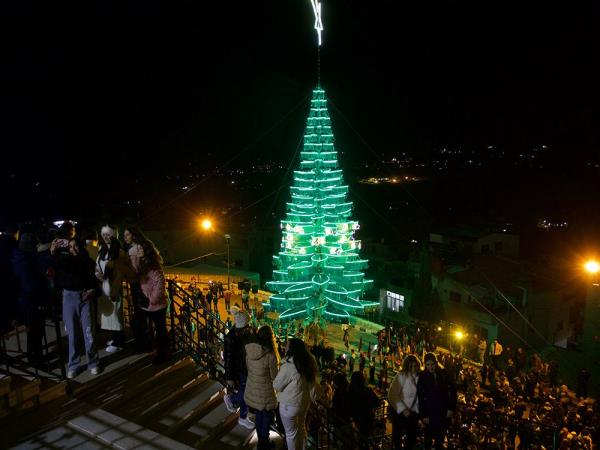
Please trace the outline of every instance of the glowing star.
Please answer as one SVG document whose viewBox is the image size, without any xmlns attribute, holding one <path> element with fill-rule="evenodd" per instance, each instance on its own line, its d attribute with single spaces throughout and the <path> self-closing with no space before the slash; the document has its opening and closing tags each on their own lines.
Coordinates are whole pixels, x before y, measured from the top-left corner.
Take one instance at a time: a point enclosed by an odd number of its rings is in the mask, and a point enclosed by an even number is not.
<svg viewBox="0 0 600 450">
<path fill-rule="evenodd" d="M 315 23 L 314 28 L 317 32 L 318 36 L 318 44 L 320 47 L 322 43 L 321 34 L 324 28 L 323 27 L 321 17 L 321 5 L 320 1 L 316 0 L 311 0 L 311 5 L 312 3 L 313 10 L 315 17 Z"/>
</svg>

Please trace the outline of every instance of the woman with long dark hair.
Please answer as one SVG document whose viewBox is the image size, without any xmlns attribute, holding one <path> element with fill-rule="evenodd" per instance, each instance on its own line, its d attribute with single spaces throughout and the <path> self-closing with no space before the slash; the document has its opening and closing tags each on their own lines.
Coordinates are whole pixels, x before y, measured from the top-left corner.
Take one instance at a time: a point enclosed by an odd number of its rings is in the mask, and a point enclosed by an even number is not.
<svg viewBox="0 0 600 450">
<path fill-rule="evenodd" d="M 131 296 L 133 307 L 133 317 L 131 321 L 131 325 L 134 337 L 134 352 L 139 353 L 144 353 L 152 350 L 152 345 L 150 341 L 150 336 L 148 332 L 147 320 L 146 313 L 140 308 L 148 306 L 148 299 L 141 291 L 139 279 L 137 275 L 140 266 L 141 244 L 148 240 L 144 234 L 137 227 L 129 226 L 124 229 L 123 237 L 125 244 L 125 250 L 128 254 L 132 266 L 136 274 L 129 281 Z"/>
<path fill-rule="evenodd" d="M 251 411 L 255 413 L 255 425 L 258 438 L 257 450 L 270 450 L 269 431 L 274 415 L 274 411 L 277 406 L 277 399 L 272 385 L 278 371 L 279 355 L 273 331 L 269 325 L 264 325 L 257 331 L 256 342 L 245 344 L 246 362 L 248 371 L 244 399 Z"/>
<path fill-rule="evenodd" d="M 369 449 L 369 438 L 372 436 L 375 429 L 375 409 L 382 403 L 374 392 L 367 384 L 363 371 L 355 371 L 351 377 L 349 389 L 350 407 L 350 414 L 358 430 L 359 438 L 359 449 Z"/>
<path fill-rule="evenodd" d="M 152 362 L 156 365 L 169 359 L 169 340 L 166 327 L 166 313 L 167 305 L 166 284 L 164 274 L 162 267 L 162 259 L 157 249 L 151 241 L 147 240 L 140 244 L 139 249 L 139 260 L 138 273 L 141 292 L 147 299 L 147 305 L 139 308 L 153 321 L 155 329 L 155 339 L 156 355 Z"/>
<path fill-rule="evenodd" d="M 287 446 L 288 450 L 304 450 L 306 443 L 306 431 L 305 427 L 306 417 L 311 399 L 311 390 L 314 389 L 317 371 L 317 365 L 313 356 L 308 352 L 303 341 L 296 338 L 288 339 L 286 347 L 286 355 L 281 365 L 278 373 L 273 383 L 280 404 L 279 410 L 285 431 Z"/>
<path fill-rule="evenodd" d="M 417 393 L 417 385 L 421 364 L 416 356 L 409 354 L 404 358 L 401 370 L 396 376 L 392 382 L 388 395 L 389 407 L 389 412 L 392 422 L 392 439 L 395 450 L 406 449 L 413 449 L 416 441 L 417 424 L 419 411 L 419 405 Z M 406 435 L 404 446 L 401 445 L 403 431 Z"/>
<path fill-rule="evenodd" d="M 342 442 L 342 450 L 347 450 L 354 447 L 354 433 L 351 421 L 350 412 L 350 405 L 352 400 L 349 395 L 348 389 L 349 385 L 345 372 L 337 372 L 333 377 L 333 383 L 334 391 L 331 404 L 330 412 L 330 422 L 332 426 L 332 431 L 333 439 Z"/>
</svg>

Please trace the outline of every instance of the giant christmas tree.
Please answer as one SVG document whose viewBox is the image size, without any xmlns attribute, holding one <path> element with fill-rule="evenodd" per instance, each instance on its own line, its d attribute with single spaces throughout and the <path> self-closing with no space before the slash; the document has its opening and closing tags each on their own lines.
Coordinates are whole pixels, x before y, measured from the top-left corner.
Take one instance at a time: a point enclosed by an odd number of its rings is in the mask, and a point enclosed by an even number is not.
<svg viewBox="0 0 600 450">
<path fill-rule="evenodd" d="M 372 280 L 366 280 L 363 271 L 367 266 L 367 260 L 359 258 L 360 242 L 353 237 L 359 226 L 358 222 L 350 219 L 353 203 L 347 200 L 348 186 L 343 183 L 342 171 L 339 167 L 324 90 L 318 85 L 312 95 L 310 111 L 307 121 L 299 170 L 294 171 L 294 177 L 291 189 L 291 201 L 287 203 L 287 217 L 281 221 L 282 237 L 280 251 L 273 258 L 274 268 L 272 281 L 267 283 L 267 287 L 274 292 L 266 308 L 280 312 L 280 320 L 306 319 L 320 323 L 324 320 L 333 321 L 348 321 L 352 315 L 363 312 L 365 306 L 373 306 L 379 303 L 363 301 L 364 293 L 372 286 Z"/>
</svg>

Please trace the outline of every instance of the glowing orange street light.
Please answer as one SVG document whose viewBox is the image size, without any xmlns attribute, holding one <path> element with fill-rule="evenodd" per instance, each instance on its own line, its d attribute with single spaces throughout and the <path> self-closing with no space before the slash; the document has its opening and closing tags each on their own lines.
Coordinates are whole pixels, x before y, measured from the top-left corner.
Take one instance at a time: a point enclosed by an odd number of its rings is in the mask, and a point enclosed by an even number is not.
<svg viewBox="0 0 600 450">
<path fill-rule="evenodd" d="M 200 223 L 201 228 L 206 231 L 209 231 L 213 229 L 213 225 L 212 220 L 208 219 L 210 218 L 204 218 Z"/>
<path fill-rule="evenodd" d="M 591 274 L 595 274 L 599 272 L 600 270 L 600 265 L 597 261 L 593 260 L 588 260 L 584 265 L 585 270 L 589 273 Z"/>
<path fill-rule="evenodd" d="M 454 334 L 457 340 L 462 340 L 464 336 L 464 334 L 460 331 L 456 331 L 455 334 Z"/>
</svg>

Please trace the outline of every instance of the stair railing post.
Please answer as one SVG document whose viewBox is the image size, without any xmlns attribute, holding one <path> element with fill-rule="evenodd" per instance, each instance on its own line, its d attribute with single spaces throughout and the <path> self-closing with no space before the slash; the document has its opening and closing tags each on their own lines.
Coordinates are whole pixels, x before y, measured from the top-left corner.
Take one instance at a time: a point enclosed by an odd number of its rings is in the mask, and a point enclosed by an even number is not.
<svg viewBox="0 0 600 450">
<path fill-rule="evenodd" d="M 176 347 L 175 318 L 175 304 L 174 297 L 175 299 L 174 285 L 173 287 L 174 281 L 172 280 L 168 280 L 168 287 L 170 306 L 169 304 L 169 309 L 171 325 L 170 331 L 171 337 L 171 349 L 173 353 L 176 351 Z"/>
</svg>

